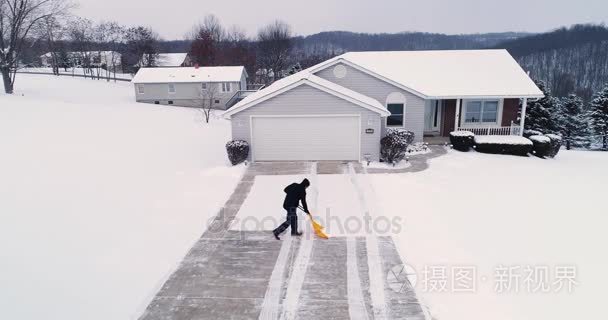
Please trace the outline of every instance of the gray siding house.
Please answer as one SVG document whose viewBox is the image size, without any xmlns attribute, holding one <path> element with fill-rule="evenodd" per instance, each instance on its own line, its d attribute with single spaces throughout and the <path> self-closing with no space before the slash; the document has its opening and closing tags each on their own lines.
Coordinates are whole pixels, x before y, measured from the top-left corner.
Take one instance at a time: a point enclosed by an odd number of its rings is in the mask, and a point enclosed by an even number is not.
<svg viewBox="0 0 608 320">
<path fill-rule="evenodd" d="M 414 133 L 416 141 L 421 142 L 425 137 L 446 136 L 453 130 L 469 130 L 477 134 L 518 135 L 522 133 L 527 99 L 543 97 L 542 93 L 506 50 L 461 50 L 457 51 L 424 51 L 358 52 L 346 53 L 276 82 L 264 89 L 249 95 L 223 114 L 232 121 L 232 138 L 248 141 L 250 145 L 250 161 L 327 160 L 379 160 L 380 140 L 386 133 L 388 128 L 405 129 Z M 521 100 L 523 117 L 517 118 Z"/>
<path fill-rule="evenodd" d="M 213 67 L 140 68 L 131 82 L 134 84 L 135 97 L 137 102 L 188 107 L 210 107 L 223 110 L 227 109 L 227 103 L 233 98 L 241 95 L 247 88 L 247 71 L 241 66 Z"/>
</svg>

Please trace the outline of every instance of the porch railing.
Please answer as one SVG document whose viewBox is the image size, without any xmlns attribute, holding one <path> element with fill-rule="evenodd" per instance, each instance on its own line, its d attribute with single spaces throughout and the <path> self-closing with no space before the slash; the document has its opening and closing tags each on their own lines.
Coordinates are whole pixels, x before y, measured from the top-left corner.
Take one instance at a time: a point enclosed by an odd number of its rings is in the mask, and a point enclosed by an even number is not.
<svg viewBox="0 0 608 320">
<path fill-rule="evenodd" d="M 458 130 L 461 131 L 469 131 L 477 135 L 520 135 L 520 126 L 513 124 L 510 126 L 494 126 L 472 127 L 459 127 Z"/>
</svg>

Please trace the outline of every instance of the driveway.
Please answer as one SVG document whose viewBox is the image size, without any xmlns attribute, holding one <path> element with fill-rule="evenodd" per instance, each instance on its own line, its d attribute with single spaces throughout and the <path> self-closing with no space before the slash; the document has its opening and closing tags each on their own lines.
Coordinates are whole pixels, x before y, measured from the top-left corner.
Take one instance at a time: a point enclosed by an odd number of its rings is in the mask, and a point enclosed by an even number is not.
<svg viewBox="0 0 608 320">
<path fill-rule="evenodd" d="M 390 234 L 356 227 L 357 222 L 372 221 L 382 214 L 376 203 L 364 169 L 357 163 L 325 162 L 287 162 L 283 163 L 255 163 L 250 166 L 225 206 L 149 304 L 140 319 L 298 319 L 425 319 L 424 313 L 408 280 L 400 271 L 403 263 L 396 249 Z M 284 234 L 282 242 L 275 240 L 269 231 L 285 217 L 281 209 L 282 186 L 307 176 L 311 181 L 308 200 L 311 210 L 320 221 L 327 222 L 326 229 L 332 236 L 327 240 L 315 238 L 306 220 L 300 222 L 305 236 L 297 238 Z M 253 221 L 254 227 L 246 224 L 243 220 Z"/>
</svg>

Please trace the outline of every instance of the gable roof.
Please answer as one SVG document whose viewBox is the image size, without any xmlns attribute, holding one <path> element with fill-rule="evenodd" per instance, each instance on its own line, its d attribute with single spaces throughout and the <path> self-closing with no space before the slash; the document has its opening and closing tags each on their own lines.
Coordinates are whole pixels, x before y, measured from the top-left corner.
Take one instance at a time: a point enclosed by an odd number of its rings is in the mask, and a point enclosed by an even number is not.
<svg viewBox="0 0 608 320">
<path fill-rule="evenodd" d="M 181 66 L 184 62 L 188 54 L 186 53 L 162 53 L 157 55 L 157 57 L 155 62 L 157 67 L 177 67 Z"/>
<path fill-rule="evenodd" d="M 181 83 L 214 82 L 240 82 L 242 75 L 246 72 L 243 66 L 221 66 L 217 67 L 179 67 L 157 68 L 140 68 L 132 81 L 134 83 Z"/>
<path fill-rule="evenodd" d="M 331 82 L 314 75 L 307 72 L 300 72 L 293 75 L 286 77 L 275 82 L 269 86 L 259 91 L 252 93 L 236 104 L 230 109 L 223 113 L 224 117 L 229 118 L 233 115 L 266 100 L 304 84 L 308 85 L 358 105 L 362 107 L 378 113 L 382 116 L 386 116 L 390 115 L 387 109 L 380 103 L 374 99 Z"/>
<path fill-rule="evenodd" d="M 412 93 L 427 99 L 502 97 L 536 98 L 543 97 L 542 93 L 519 65 L 505 49 L 497 50 L 459 50 L 352 52 L 346 53 L 307 69 L 312 74 L 341 62 L 349 65 Z"/>
</svg>

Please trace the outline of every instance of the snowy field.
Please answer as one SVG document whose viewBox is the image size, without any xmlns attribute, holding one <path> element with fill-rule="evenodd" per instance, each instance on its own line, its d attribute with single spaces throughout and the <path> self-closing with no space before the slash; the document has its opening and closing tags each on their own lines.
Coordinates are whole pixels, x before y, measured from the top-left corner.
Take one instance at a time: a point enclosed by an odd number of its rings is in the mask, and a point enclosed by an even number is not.
<svg viewBox="0 0 608 320">
<path fill-rule="evenodd" d="M 608 178 L 608 153 L 572 151 L 563 150 L 552 160 L 451 151 L 447 156 L 433 159 L 429 170 L 411 174 L 374 175 L 371 180 L 383 214 L 404 216 L 404 230 L 395 237 L 402 258 L 418 271 L 417 290 L 436 318 L 444 320 L 487 319 L 499 320 L 516 319 L 573 319 L 596 318 L 605 313 L 601 299 L 608 287 L 606 245 L 608 236 L 605 230 L 608 220 L 606 201 L 606 182 Z M 577 285 L 571 294 L 564 289 L 559 292 L 534 292 L 535 284 L 556 281 L 555 267 L 575 267 Z M 478 280 L 470 283 L 476 284 L 475 292 L 456 292 L 450 282 L 457 277 L 450 273 L 452 267 L 474 267 Z M 519 284 L 519 290 L 498 292 L 497 283 L 504 290 L 503 274 L 499 266 L 513 267 L 511 285 Z M 526 283 L 526 266 L 538 271 L 549 268 L 549 281 L 539 280 Z M 447 270 L 447 278 L 437 274 L 424 274 L 425 266 L 428 270 Z M 443 279 L 447 279 L 447 288 L 445 292 L 437 287 Z M 558 290 L 558 285 L 548 284 L 551 290 Z"/>
<path fill-rule="evenodd" d="M 53 74 L 52 68 L 48 67 L 31 67 L 19 69 L 19 73 L 38 73 Z M 60 68 L 58 72 L 62 75 L 70 75 L 82 76 L 86 73 L 84 73 L 82 68 L 70 68 L 66 69 Z M 132 74 L 122 73 L 116 73 L 116 79 L 124 79 L 129 80 L 133 78 Z M 107 78 L 106 70 L 100 70 L 100 77 L 103 79 Z M 114 73 L 110 73 L 110 78 L 113 79 L 114 77 Z M 91 74 L 86 74 L 88 78 Z M 95 76 L 97 71 L 94 71 Z"/>
<path fill-rule="evenodd" d="M 229 138 L 229 122 L 215 118 L 210 125 L 204 124 L 200 113 L 192 109 L 133 103 L 133 89 L 131 83 L 110 83 L 76 78 L 18 74 L 15 96 L 0 95 L 0 247 L 0 319 L 135 319 L 198 237 L 204 232 L 208 219 L 214 216 L 234 188 L 243 171 L 243 167 L 229 167 L 223 146 Z"/>
</svg>

